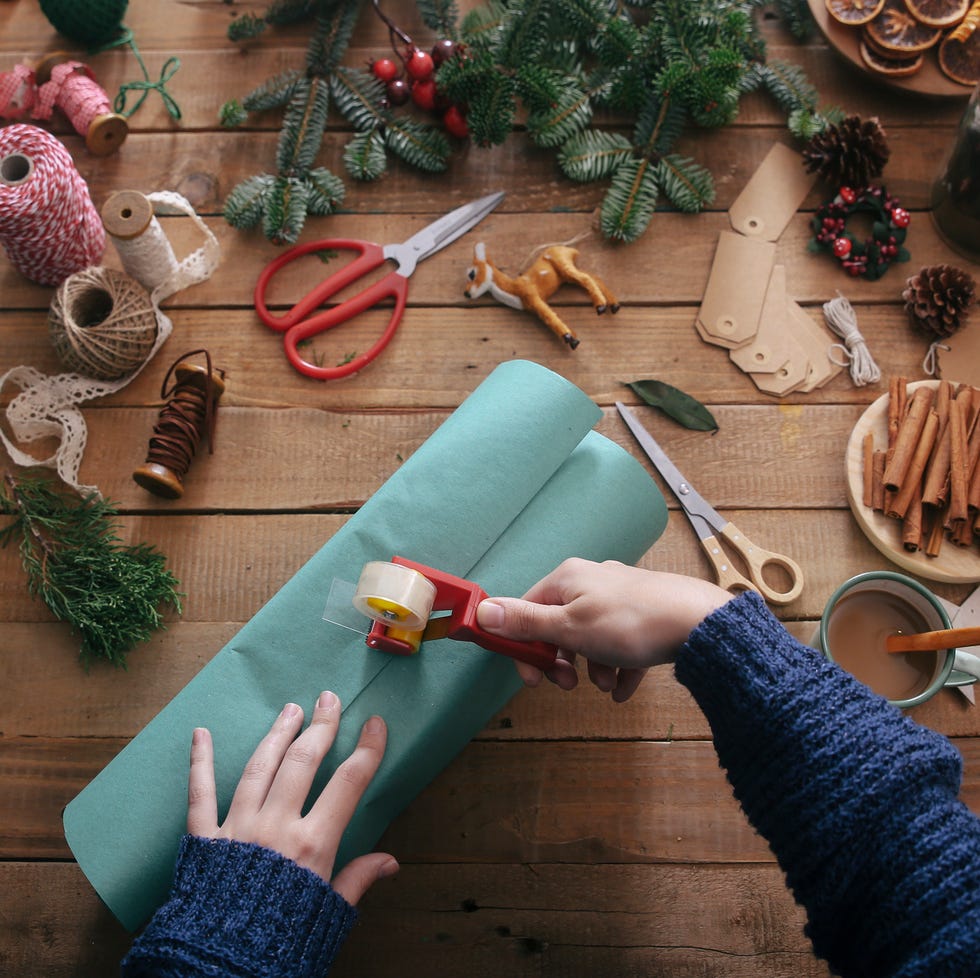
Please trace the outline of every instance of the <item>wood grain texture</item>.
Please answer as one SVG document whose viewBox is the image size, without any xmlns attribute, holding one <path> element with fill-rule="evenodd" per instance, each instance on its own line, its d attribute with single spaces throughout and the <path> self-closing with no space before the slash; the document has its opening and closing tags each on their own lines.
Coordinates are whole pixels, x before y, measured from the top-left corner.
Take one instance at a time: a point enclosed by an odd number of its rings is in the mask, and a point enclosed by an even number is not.
<svg viewBox="0 0 980 978">
<path fill-rule="evenodd" d="M 398 242 L 448 208 L 498 188 L 508 196 L 481 228 L 417 269 L 403 323 L 381 361 L 337 385 L 307 381 L 287 367 L 279 337 L 261 326 L 251 304 L 256 275 L 278 250 L 257 233 L 235 232 L 220 217 L 227 194 L 243 177 L 273 168 L 281 116 L 262 112 L 236 132 L 218 128 L 218 108 L 280 71 L 303 64 L 308 26 L 276 29 L 254 45 L 232 46 L 224 34 L 231 17 L 268 4 L 214 0 L 130 0 L 127 18 L 152 75 L 172 53 L 182 61 L 170 87 L 184 114 L 178 125 L 151 93 L 118 154 L 96 159 L 62 118 L 52 120 L 99 206 L 115 189 L 176 190 L 187 197 L 219 239 L 223 260 L 213 279 L 167 300 L 175 331 L 154 362 L 122 391 L 82 406 L 89 437 L 81 475 L 119 505 L 121 538 L 158 546 L 186 592 L 184 611 L 131 656 L 128 671 L 80 667 L 74 636 L 28 593 L 16 548 L 0 550 L 0 971 L 31 978 L 102 978 L 113 974 L 130 941 L 71 860 L 61 832 L 60 810 L 347 520 L 501 361 L 525 357 L 553 369 L 586 391 L 605 410 L 597 430 L 636 453 L 612 403 L 636 403 L 625 381 L 662 378 L 707 403 L 721 426 L 714 436 L 688 431 L 643 407 L 644 421 L 702 494 L 763 545 L 792 554 L 807 576 L 804 593 L 779 613 L 793 635 L 807 643 L 832 590 L 856 572 L 893 566 L 864 536 L 848 509 L 845 449 L 849 432 L 883 387 L 855 388 L 844 373 L 819 391 L 776 399 L 761 393 L 721 349 L 703 344 L 693 327 L 727 210 L 775 140 L 792 145 L 779 107 L 762 92 L 745 98 L 733 126 L 686 132 L 677 149 L 712 169 L 718 195 L 699 217 L 660 210 L 642 240 L 624 247 L 590 236 L 579 243 L 582 265 L 605 279 L 623 301 L 619 314 L 597 318 L 580 292 L 562 289 L 554 299 L 583 341 L 572 354 L 533 318 L 484 299 L 469 304 L 462 293 L 474 242 L 480 239 L 510 272 L 540 243 L 570 239 L 591 227 L 605 187 L 565 180 L 550 152 L 534 147 L 520 124 L 502 147 L 461 149 L 446 175 L 424 175 L 396 162 L 377 184 L 348 183 L 341 214 L 309 221 L 303 237 L 349 235 Z M 370 890 L 335 973 L 353 978 L 468 975 L 474 978 L 694 978 L 829 978 L 802 932 L 804 922 L 764 841 L 748 826 L 717 763 L 707 723 L 668 666 L 653 671 L 630 702 L 616 706 L 584 680 L 572 695 L 551 686 L 519 693 L 390 828 L 383 842 L 403 862 L 400 876 Z M 917 377 L 927 344 L 909 329 L 900 296 L 906 277 L 925 264 L 960 261 L 935 235 L 928 212 L 930 186 L 945 158 L 961 110 L 959 102 L 896 94 L 844 62 L 819 35 L 798 45 L 770 9 L 759 16 L 770 56 L 800 63 L 826 103 L 883 121 L 893 154 L 884 181 L 914 215 L 907 242 L 913 258 L 873 283 L 850 280 L 828 256 L 808 252 L 811 214 L 833 189 L 816 184 L 776 246 L 791 294 L 819 324 L 822 304 L 841 290 L 855 304 L 860 328 L 883 373 Z M 174 358 L 204 347 L 227 372 L 213 455 L 198 454 L 179 502 L 153 498 L 131 482 L 161 406 L 161 380 Z M 20 363 L 59 373 L 45 324 L 52 291 L 29 282 L 0 258 L 0 373 Z M 965 761 L 963 799 L 980 812 L 980 719 L 961 693 L 945 690 L 911 716 L 953 738 Z M 31 0 L 0 1 L 0 71 L 65 45 Z M 669 526 L 640 565 L 704 577 L 711 573 L 689 524 L 668 495 Z M 388 317 L 379 311 L 314 344 L 327 364 L 371 343 Z M 389 49 L 387 31 L 366 5 L 347 58 L 359 66 Z M 128 51 L 114 50 L 87 57 L 104 87 L 112 92 L 139 70 Z M 317 161 L 339 173 L 350 131 L 333 115 Z M 282 278 L 272 299 L 286 306 L 325 268 L 301 265 Z M 198 244 L 190 221 L 161 219 L 178 256 Z M 412 4 L 391 0 L 399 24 L 423 43 L 430 39 Z M 940 582 L 937 593 L 961 602 L 972 586 Z M 623 129 L 629 122 L 609 113 L 600 124 Z M 121 264 L 110 246 L 104 263 Z"/>
</svg>

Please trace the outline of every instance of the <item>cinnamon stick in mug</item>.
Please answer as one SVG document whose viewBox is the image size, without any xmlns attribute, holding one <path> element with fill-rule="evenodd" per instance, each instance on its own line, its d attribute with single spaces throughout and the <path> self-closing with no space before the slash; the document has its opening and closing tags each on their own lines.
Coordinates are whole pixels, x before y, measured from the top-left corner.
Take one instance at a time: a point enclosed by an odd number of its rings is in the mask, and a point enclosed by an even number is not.
<svg viewBox="0 0 980 978">
<path fill-rule="evenodd" d="M 907 471 L 918 443 L 930 409 L 933 396 L 933 391 L 925 387 L 920 387 L 915 391 L 910 399 L 907 412 L 900 425 L 895 442 L 894 452 L 885 470 L 884 482 L 887 491 L 898 492 L 904 483 Z"/>
</svg>

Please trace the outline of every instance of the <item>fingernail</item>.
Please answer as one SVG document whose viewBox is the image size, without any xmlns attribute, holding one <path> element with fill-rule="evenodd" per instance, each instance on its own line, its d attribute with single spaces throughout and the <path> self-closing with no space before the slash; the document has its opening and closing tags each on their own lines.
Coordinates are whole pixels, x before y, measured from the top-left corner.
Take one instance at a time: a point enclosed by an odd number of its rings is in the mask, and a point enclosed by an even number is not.
<svg viewBox="0 0 980 978">
<path fill-rule="evenodd" d="M 384 731 L 384 722 L 380 716 L 373 716 L 369 718 L 364 727 L 365 731 L 371 734 L 378 734 Z"/>
<path fill-rule="evenodd" d="M 206 728 L 197 727 L 193 730 L 192 739 L 192 744 L 195 746 L 200 746 L 205 742 L 208 732 Z"/>
<path fill-rule="evenodd" d="M 323 691 L 320 695 L 317 702 L 317 707 L 321 709 L 331 708 L 338 704 L 339 700 L 336 694 L 331 691 Z"/>
<path fill-rule="evenodd" d="M 286 719 L 291 719 L 298 715 L 301 711 L 301 707 L 294 703 L 287 703 L 281 712 L 281 716 Z"/>
<path fill-rule="evenodd" d="M 400 868 L 398 863 L 393 857 L 380 866 L 378 870 L 377 877 L 379 879 L 389 878 L 397 874 Z"/>
<path fill-rule="evenodd" d="M 500 628 L 504 625 L 505 615 L 504 609 L 501 605 L 490 600 L 484 600 L 478 605 L 477 612 L 477 620 L 480 625 L 485 628 Z"/>
</svg>

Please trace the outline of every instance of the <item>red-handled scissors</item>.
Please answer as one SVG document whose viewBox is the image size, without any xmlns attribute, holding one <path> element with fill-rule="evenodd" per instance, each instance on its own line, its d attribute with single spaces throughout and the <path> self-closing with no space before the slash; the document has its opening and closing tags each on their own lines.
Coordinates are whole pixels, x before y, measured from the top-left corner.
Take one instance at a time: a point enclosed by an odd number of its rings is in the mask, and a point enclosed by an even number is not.
<svg viewBox="0 0 980 978">
<path fill-rule="evenodd" d="M 475 226 L 500 203 L 505 193 L 498 192 L 458 207 L 400 244 L 381 245 L 357 239 L 326 239 L 309 242 L 293 247 L 276 258 L 262 272 L 255 287 L 254 302 L 258 315 L 266 326 L 283 333 L 286 356 L 294 368 L 304 375 L 323 381 L 353 375 L 376 358 L 388 344 L 397 329 L 407 301 L 408 280 L 418 263 L 451 243 Z M 337 367 L 321 367 L 302 358 L 298 345 L 313 336 L 346 322 L 389 298 L 395 300 L 391 317 L 381 337 L 366 351 Z M 307 254 L 328 250 L 352 250 L 360 253 L 356 259 L 329 276 L 284 314 L 272 315 L 266 304 L 266 291 L 273 276 L 285 265 Z M 357 294 L 327 309 L 316 311 L 325 301 L 389 260 L 395 261 L 398 267 Z"/>
</svg>

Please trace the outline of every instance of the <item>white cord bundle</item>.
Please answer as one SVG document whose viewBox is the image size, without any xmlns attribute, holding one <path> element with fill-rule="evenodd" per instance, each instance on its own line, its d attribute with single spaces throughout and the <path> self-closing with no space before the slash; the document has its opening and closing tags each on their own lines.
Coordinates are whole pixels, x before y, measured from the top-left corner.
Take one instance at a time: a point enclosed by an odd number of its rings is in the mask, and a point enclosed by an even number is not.
<svg viewBox="0 0 980 978">
<path fill-rule="evenodd" d="M 844 340 L 844 344 L 833 344 L 828 355 L 832 362 L 843 367 L 848 367 L 853 383 L 858 387 L 875 383 L 880 380 L 881 372 L 869 351 L 865 341 L 857 326 L 856 314 L 848 300 L 839 291 L 837 298 L 830 300 L 823 305 L 824 316 L 830 329 Z M 843 362 L 834 358 L 833 351 L 840 350 L 845 358 Z"/>
</svg>

